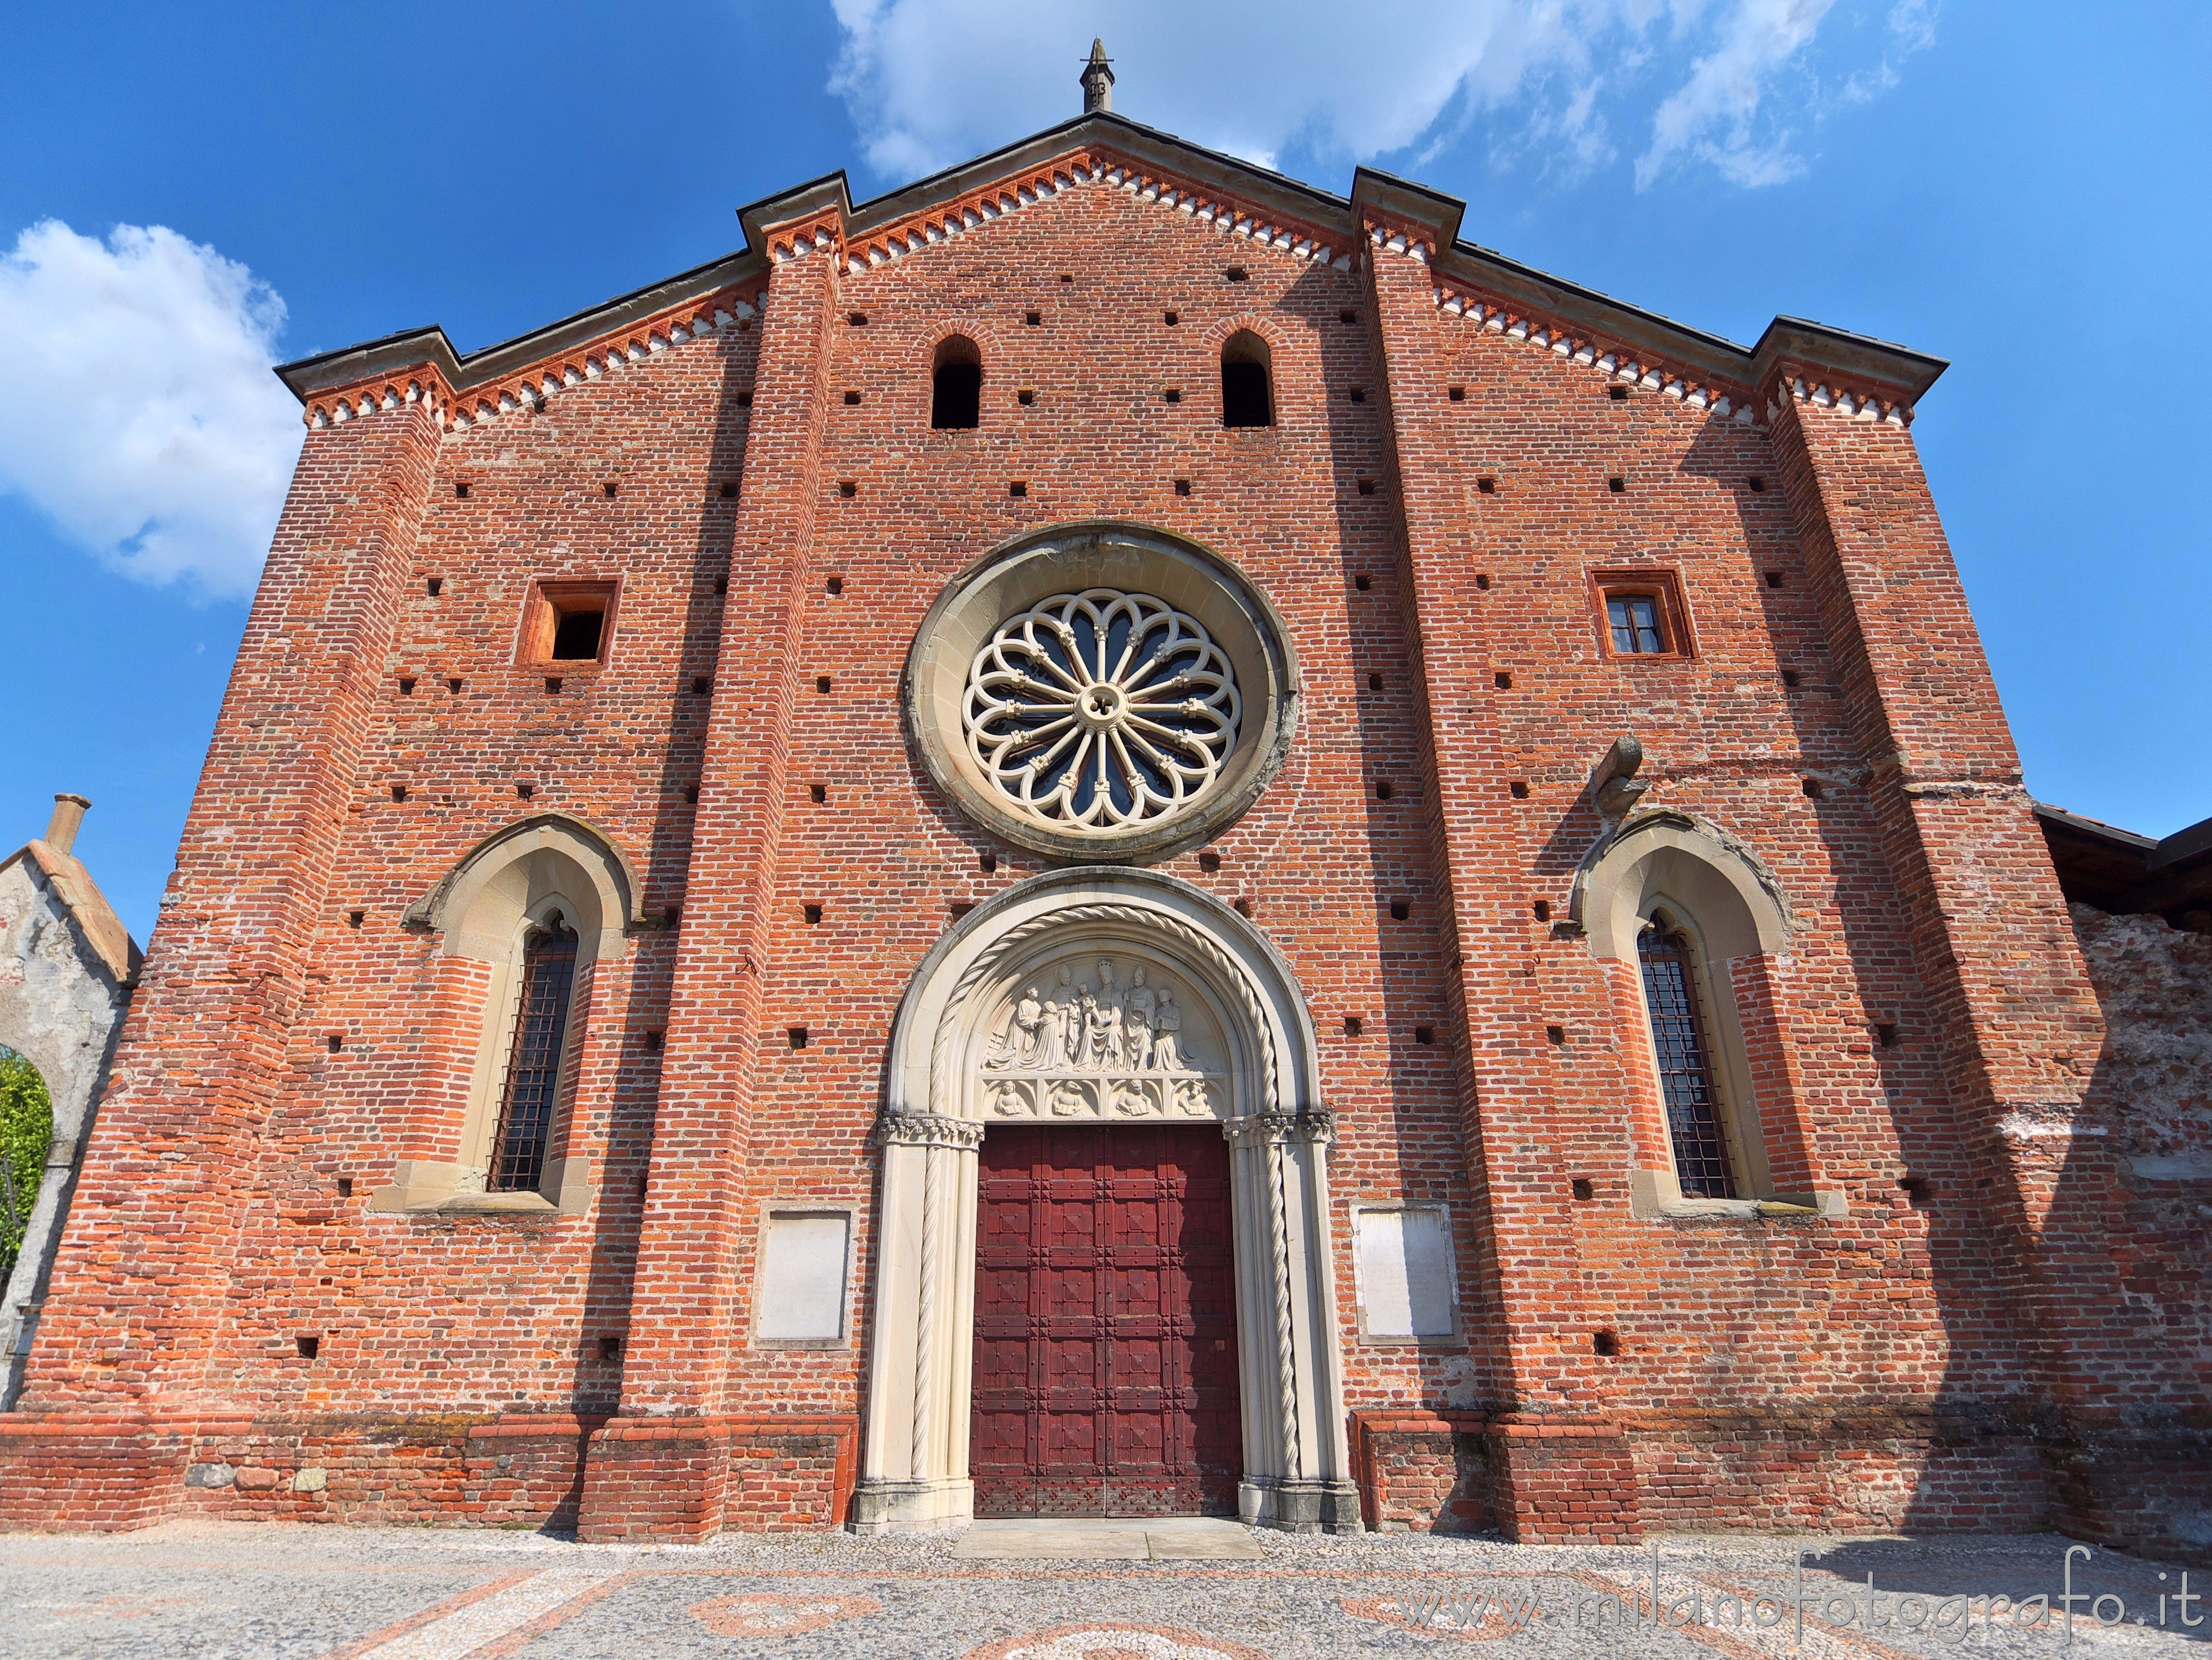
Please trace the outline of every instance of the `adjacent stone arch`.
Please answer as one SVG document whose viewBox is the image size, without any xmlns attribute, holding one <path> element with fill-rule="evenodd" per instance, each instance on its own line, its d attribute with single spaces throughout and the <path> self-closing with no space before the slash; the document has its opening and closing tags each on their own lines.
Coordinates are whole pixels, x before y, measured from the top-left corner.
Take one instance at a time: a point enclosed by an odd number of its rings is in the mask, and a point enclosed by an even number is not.
<svg viewBox="0 0 2212 1660">
<path fill-rule="evenodd" d="M 1192 885 L 1156 873 L 1114 866 L 1052 872 L 1017 885 L 976 910 L 939 942 L 915 974 L 894 1025 L 878 1141 L 884 1152 L 865 1444 L 854 1526 L 865 1532 L 959 1526 L 972 1514 L 968 1451 L 978 1150 L 995 1116 L 986 1072 L 1006 1016 L 1041 968 L 1071 955 L 1151 964 L 1202 1012 L 1220 1065 L 1218 1091 L 1182 1108 L 1096 1093 L 1075 1122 L 1218 1122 L 1231 1146 L 1244 1469 L 1239 1510 L 1249 1521 L 1299 1529 L 1357 1530 L 1358 1503 L 1349 1469 L 1335 1312 L 1326 1162 L 1333 1122 L 1318 1098 L 1316 1048 L 1310 1017 L 1288 963 L 1242 918 Z"/>
<path fill-rule="evenodd" d="M 1722 959 L 1785 950 L 1793 931 L 1792 917 L 1777 877 L 1747 847 L 1706 821 L 1680 811 L 1664 810 L 1634 815 L 1594 847 L 1576 874 L 1571 910 L 1595 955 L 1633 961 L 1643 916 L 1657 897 L 1668 896 L 1696 916 L 1707 950 Z"/>
</svg>

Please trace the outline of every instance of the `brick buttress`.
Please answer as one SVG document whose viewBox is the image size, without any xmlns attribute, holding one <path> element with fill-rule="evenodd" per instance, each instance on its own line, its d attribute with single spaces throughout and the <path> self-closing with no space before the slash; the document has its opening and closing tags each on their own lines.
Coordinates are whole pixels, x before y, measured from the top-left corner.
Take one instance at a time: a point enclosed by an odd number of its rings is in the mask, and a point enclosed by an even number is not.
<svg viewBox="0 0 2212 1660">
<path fill-rule="evenodd" d="M 1498 1524 L 1514 1539 L 1640 1537 L 1634 1477 L 1620 1430 L 1610 1419 L 1606 1389 L 1583 1359 L 1591 1341 L 1555 1125 L 1559 1103 L 1544 1014 L 1531 999 L 1538 939 L 1520 897 L 1528 854 L 1496 714 L 1482 601 L 1466 550 L 1467 518 L 1445 407 L 1448 368 L 1431 271 L 1424 263 L 1376 246 L 1367 259 L 1381 342 L 1403 531 L 1400 567 L 1423 725 L 1424 812 L 1440 882 L 1443 928 L 1454 963 L 1443 986 L 1455 1045 L 1468 1177 L 1486 1221 L 1490 1249 L 1483 1254 L 1499 1317 L 1489 1338 L 1510 1391 L 1504 1419 L 1489 1430 Z M 1353 203 L 1370 228 L 1418 224 L 1433 198 L 1364 173 Z M 1431 224 L 1426 236 L 1448 245 L 1450 233 Z"/>
<path fill-rule="evenodd" d="M 198 1416 L 228 1399 L 219 1365 L 240 1310 L 231 1292 L 240 1226 L 263 1195 L 258 1171 L 263 1129 L 283 1106 L 288 1049 L 308 994 L 308 956 L 356 790 L 377 679 L 386 658 L 428 495 L 440 432 L 428 399 L 307 434 L 224 700 L 67 1225 L 18 1412 L 0 1440 L 0 1523 L 36 1526 L 132 1526 L 168 1516 L 182 1504 Z"/>
<path fill-rule="evenodd" d="M 766 1031 L 763 994 L 783 834 L 793 782 L 789 775 L 797 637 L 813 548 L 836 281 L 831 258 L 819 253 L 776 266 L 768 291 L 720 638 L 743 648 L 726 654 L 708 726 L 636 1264 L 620 1414 L 593 1436 L 586 1456 L 580 1529 L 586 1539 L 699 1539 L 720 1532 L 732 1493 L 731 1436 L 723 1418 L 730 1361 L 727 1334 L 745 1330 L 744 1269 L 759 1243 L 741 1205 L 761 1045 L 790 1041 L 784 1031 Z"/>
</svg>

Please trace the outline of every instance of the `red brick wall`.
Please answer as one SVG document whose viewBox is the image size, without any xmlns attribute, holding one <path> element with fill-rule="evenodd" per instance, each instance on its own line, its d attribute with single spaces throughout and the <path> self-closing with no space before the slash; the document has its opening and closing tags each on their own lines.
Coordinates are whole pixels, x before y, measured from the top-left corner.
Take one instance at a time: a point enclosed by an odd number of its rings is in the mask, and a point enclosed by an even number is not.
<svg viewBox="0 0 2212 1660">
<path fill-rule="evenodd" d="M 1373 1531 L 1467 1532 L 1481 1531 L 1492 1524 L 1492 1483 L 1483 1436 L 1487 1422 L 1480 1413 L 1381 1409 L 1361 1410 L 1352 1414 L 1352 1453 L 1365 1527 Z"/>
<path fill-rule="evenodd" d="M 436 424 L 421 404 L 360 425 L 308 435 L 216 727 L 88 1158 L 65 1231 L 27 1378 L 27 1408 L 119 1409 L 156 1395 L 170 1412 L 234 1398 L 235 1356 L 251 1348 L 270 1385 L 284 1391 L 285 1368 L 266 1331 L 291 1311 L 264 1307 L 240 1255 L 248 1234 L 306 1239 L 259 1165 L 264 1147 L 295 1152 L 313 1129 L 296 1109 L 297 1057 L 320 1027 L 316 996 L 327 970 L 313 946 L 332 883 L 346 879 L 349 813 L 378 718 L 377 666 L 391 641 L 437 446 Z M 283 1274 L 297 1276 L 307 1260 L 288 1252 Z"/>
<path fill-rule="evenodd" d="M 1236 902 L 1291 962 L 1320 1030 L 1340 1242 L 1358 1199 L 1449 1204 L 1460 1237 L 1462 1346 L 1363 1344 L 1349 1254 L 1337 1259 L 1348 1407 L 1505 1414 L 1487 1446 L 1498 1523 L 1537 1535 L 1736 1519 L 1872 1516 L 1853 1470 L 1960 1524 L 2043 1502 L 2015 1429 L 2054 1404 L 2106 1434 L 2188 1394 L 2188 1362 L 2110 1267 L 2112 1164 L 2069 1128 L 2100 1050 L 2099 1018 L 1907 434 L 1798 401 L 1782 380 L 1735 393 L 1773 411 L 1751 424 L 1645 389 L 1612 401 L 1601 371 L 1437 306 L 1431 268 L 1389 252 L 1346 271 L 1254 245 L 1106 185 L 1080 187 L 860 277 L 808 255 L 744 288 L 760 315 L 464 429 L 410 406 L 311 433 L 219 727 L 40 1326 L 25 1412 L 223 1411 L 246 1425 L 237 1454 L 331 1472 L 322 1494 L 181 1487 L 185 1458 L 144 1454 L 145 1483 L 55 1475 L 88 1431 L 54 1419 L 16 1521 L 87 1523 L 190 1503 L 327 1514 L 565 1522 L 611 1538 L 829 1521 L 848 1474 L 732 1422 L 858 1414 L 866 1353 L 754 1347 L 749 1280 L 765 1201 L 856 1204 L 864 1333 L 884 1041 L 911 972 L 963 907 L 1042 867 L 957 816 L 906 741 L 898 677 L 915 627 L 948 579 L 1012 535 L 1084 518 L 1144 520 L 1218 548 L 1269 593 L 1291 629 L 1303 677 L 1299 733 L 1283 773 L 1242 822 L 1164 868 Z M 1562 927 L 1573 873 L 1601 830 L 1584 786 L 1621 733 L 1643 739 L 1649 796 L 1738 836 L 1777 873 L 1797 925 L 1786 950 L 1734 970 L 1778 1179 L 1842 1192 L 1844 1216 L 1632 1219 L 1627 1171 L 1662 1160 L 1634 976 Z M 397 1159 L 454 1156 L 483 976 L 402 916 L 483 836 L 546 809 L 599 826 L 639 871 L 649 926 L 591 973 L 562 1153 L 588 1161 L 592 1201 L 580 1216 L 368 1215 Z M 515 652 L 532 581 L 618 581 L 621 604 L 605 664 L 546 685 Z M 1648 565 L 1678 579 L 1696 653 L 1649 665 L 1601 654 L 1587 572 Z M 1937 1407 L 1984 1414 L 2021 1499 L 1984 1505 L 1942 1436 L 1795 1427 Z M 1216 354 L 1236 326 L 1270 337 L 1279 425 L 1222 429 Z M 928 429 L 930 350 L 956 329 L 982 347 L 982 426 Z"/>
</svg>

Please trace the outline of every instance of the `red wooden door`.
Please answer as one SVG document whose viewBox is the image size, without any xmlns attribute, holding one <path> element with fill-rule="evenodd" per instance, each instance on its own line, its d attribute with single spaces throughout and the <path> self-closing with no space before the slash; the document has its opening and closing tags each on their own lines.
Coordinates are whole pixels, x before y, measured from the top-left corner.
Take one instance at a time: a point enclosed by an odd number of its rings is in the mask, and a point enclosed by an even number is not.
<svg viewBox="0 0 2212 1660">
<path fill-rule="evenodd" d="M 1079 1128 L 992 1127 L 981 1148 L 971 1466 L 976 1515 L 1147 1516 L 1235 1512 L 1241 1463 L 1228 1152 L 1217 1128 Z"/>
</svg>

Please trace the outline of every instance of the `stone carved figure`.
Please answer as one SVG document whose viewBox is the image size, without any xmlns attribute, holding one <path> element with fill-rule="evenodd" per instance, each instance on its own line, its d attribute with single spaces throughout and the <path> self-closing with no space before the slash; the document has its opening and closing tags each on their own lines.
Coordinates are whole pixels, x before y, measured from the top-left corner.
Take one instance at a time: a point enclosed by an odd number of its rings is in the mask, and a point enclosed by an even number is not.
<svg viewBox="0 0 2212 1660">
<path fill-rule="evenodd" d="M 1029 985 L 1017 1004 L 1008 1030 L 1000 1037 L 996 1054 L 985 1061 L 986 1069 L 1026 1068 L 1035 1064 L 1046 1018 L 1036 985 Z"/>
<path fill-rule="evenodd" d="M 1089 981 L 1079 982 L 1069 1026 L 1070 1049 L 1069 1066 L 1079 1070 L 1094 1070 L 1090 1056 L 1091 1036 L 1097 1019 L 1097 1001 Z"/>
<path fill-rule="evenodd" d="M 1101 978 L 1101 988 L 1095 1001 L 1086 1010 L 1088 1040 L 1084 1054 L 1085 1066 L 1102 1070 L 1120 1070 L 1123 1064 L 1124 993 L 1115 986 L 1113 964 L 1103 958 L 1097 964 Z"/>
<path fill-rule="evenodd" d="M 1164 1104 L 1160 1098 L 1159 1085 L 1147 1079 L 1134 1079 L 1109 1085 L 1112 1106 L 1121 1114 L 1133 1116 L 1155 1115 L 1160 1111 Z"/>
<path fill-rule="evenodd" d="M 1154 1023 L 1156 1031 L 1152 1059 L 1156 1068 L 1164 1071 L 1182 1070 L 1185 1065 L 1182 1052 L 1182 1012 L 1176 1004 L 1171 990 L 1163 987 L 1159 992 Z"/>
<path fill-rule="evenodd" d="M 1071 989 L 1072 967 L 1064 962 L 1059 968 L 1057 992 L 1044 1003 L 1037 1043 L 1028 1065 L 1033 1069 L 1042 1071 L 1057 1070 L 1066 1066 L 1070 1053 L 1067 1028 L 1073 999 Z"/>
<path fill-rule="evenodd" d="M 1142 1072 L 1150 1068 L 1154 1042 L 1154 1012 L 1157 1002 L 1156 993 L 1146 985 L 1145 969 L 1140 964 L 1133 970 L 1132 983 L 1125 1001 L 1123 1044 L 1126 1061 L 1130 1070 Z"/>
<path fill-rule="evenodd" d="M 1185 1008 L 1172 987 L 1140 964 L 1123 970 L 1110 958 L 1094 958 L 1096 979 L 1076 980 L 1073 963 L 1061 962 L 1048 994 L 1041 982 L 1026 983 L 1001 1021 L 981 1064 L 988 1079 L 983 1098 L 986 1111 L 998 1117 L 1214 1116 L 1222 1110 L 1224 1082 L 1194 1049 L 1184 1031 Z"/>
</svg>

